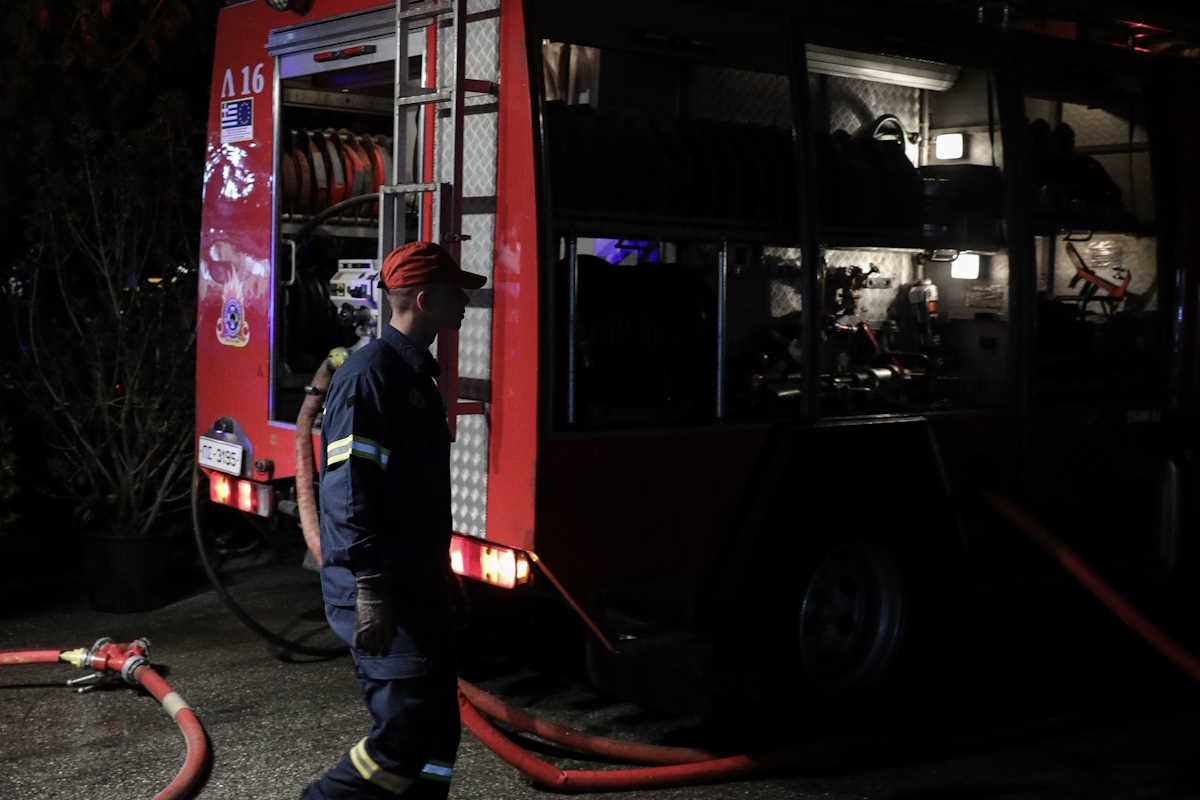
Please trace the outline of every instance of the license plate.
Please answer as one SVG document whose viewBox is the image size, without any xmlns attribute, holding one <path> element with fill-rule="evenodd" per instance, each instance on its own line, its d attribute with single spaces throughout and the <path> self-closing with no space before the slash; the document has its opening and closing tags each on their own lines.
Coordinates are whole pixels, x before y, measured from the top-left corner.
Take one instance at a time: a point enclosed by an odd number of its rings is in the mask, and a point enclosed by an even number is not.
<svg viewBox="0 0 1200 800">
<path fill-rule="evenodd" d="M 210 468 L 239 477 L 242 470 L 243 449 L 241 445 L 226 442 L 201 436 L 199 440 L 198 462 L 201 466 Z"/>
</svg>

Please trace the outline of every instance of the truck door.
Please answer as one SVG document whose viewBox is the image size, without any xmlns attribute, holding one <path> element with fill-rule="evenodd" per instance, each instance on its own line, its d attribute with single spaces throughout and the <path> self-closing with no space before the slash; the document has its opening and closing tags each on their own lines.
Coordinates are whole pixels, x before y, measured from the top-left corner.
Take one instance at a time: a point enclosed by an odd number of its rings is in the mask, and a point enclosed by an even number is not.
<svg viewBox="0 0 1200 800">
<path fill-rule="evenodd" d="M 494 236 L 497 110 L 494 94 L 498 77 L 499 11 L 429 14 L 399 21 L 393 6 L 272 30 L 267 49 L 277 60 L 275 96 L 274 297 L 271 398 L 271 420 L 293 423 L 303 398 L 303 389 L 332 347 L 354 347 L 377 335 L 384 319 L 377 284 L 379 260 L 398 242 L 423 239 L 455 244 L 464 269 L 491 277 Z M 458 338 L 434 346 L 442 367 L 452 431 L 458 433 L 452 449 L 455 531 L 482 536 L 486 503 L 488 430 L 482 403 L 490 399 L 491 288 L 474 293 Z M 463 93 L 461 148 L 456 157 L 453 102 L 412 103 L 412 94 L 446 92 L 456 82 L 460 52 L 472 94 Z M 455 212 L 461 214 L 461 236 L 454 237 L 441 218 L 456 197 Z M 434 191 L 397 193 L 386 188 L 414 184 L 433 185 Z M 459 43 L 455 25 L 465 27 L 465 40 Z"/>
</svg>

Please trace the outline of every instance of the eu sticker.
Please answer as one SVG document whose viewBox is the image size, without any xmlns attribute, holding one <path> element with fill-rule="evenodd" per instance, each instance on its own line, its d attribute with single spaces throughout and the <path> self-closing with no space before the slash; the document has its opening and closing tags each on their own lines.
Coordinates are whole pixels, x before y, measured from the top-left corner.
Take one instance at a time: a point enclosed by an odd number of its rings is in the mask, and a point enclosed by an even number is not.
<svg viewBox="0 0 1200 800">
<path fill-rule="evenodd" d="M 221 101 L 221 144 L 227 144 L 251 140 L 253 136 L 253 98 L 244 98 L 233 100 Z"/>
</svg>

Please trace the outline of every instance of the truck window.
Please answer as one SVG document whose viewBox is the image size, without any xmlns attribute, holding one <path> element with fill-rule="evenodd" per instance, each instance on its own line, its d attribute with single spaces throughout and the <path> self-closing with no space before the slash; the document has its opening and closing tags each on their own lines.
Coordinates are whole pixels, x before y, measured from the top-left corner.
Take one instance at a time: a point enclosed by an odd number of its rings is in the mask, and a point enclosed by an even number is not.
<svg viewBox="0 0 1200 800">
<path fill-rule="evenodd" d="M 1063 87 L 1039 88 L 1026 99 L 1027 132 L 1031 163 L 1037 271 L 1037 287 L 1034 389 L 1035 400 L 1044 405 L 1074 405 L 1126 409 L 1159 408 L 1165 399 L 1166 332 L 1159 305 L 1159 271 L 1147 107 L 1137 91 L 1111 89 L 1114 83 L 1098 75 L 1088 83 L 1091 97 Z"/>
<path fill-rule="evenodd" d="M 988 112 L 992 78 L 986 70 L 908 59 L 891 54 L 859 53 L 818 47 L 810 48 L 810 90 L 815 140 L 821 253 L 819 362 L 820 412 L 825 415 L 963 410 L 998 406 L 1007 400 L 1009 262 L 1001 230 L 1003 150 L 995 108 Z"/>
<path fill-rule="evenodd" d="M 793 139 L 792 104 L 783 25 L 748 17 L 729 25 L 729 17 L 655 20 L 640 13 L 570 20 L 548 5 L 539 18 L 548 28 L 540 53 L 541 95 L 554 250 L 550 253 L 546 343 L 552 354 L 556 426 L 575 429 L 695 425 L 759 412 L 747 387 L 754 378 L 753 356 L 777 312 L 785 325 L 796 309 L 786 301 L 799 287 Z M 776 282 L 785 300 L 771 298 Z M 643 27 L 635 30 L 626 23 L 640 18 Z"/>
</svg>

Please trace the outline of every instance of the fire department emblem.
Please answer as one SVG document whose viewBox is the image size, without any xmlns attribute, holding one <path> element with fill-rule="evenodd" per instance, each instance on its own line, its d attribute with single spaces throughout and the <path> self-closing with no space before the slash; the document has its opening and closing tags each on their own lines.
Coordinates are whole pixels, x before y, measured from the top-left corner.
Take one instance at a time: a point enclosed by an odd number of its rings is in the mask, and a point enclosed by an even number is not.
<svg viewBox="0 0 1200 800">
<path fill-rule="evenodd" d="M 239 298 L 229 297 L 223 303 L 221 316 L 217 322 L 217 338 L 222 344 L 239 347 L 243 347 L 248 343 L 249 335 L 249 327 L 245 315 L 244 308 Z"/>
</svg>

